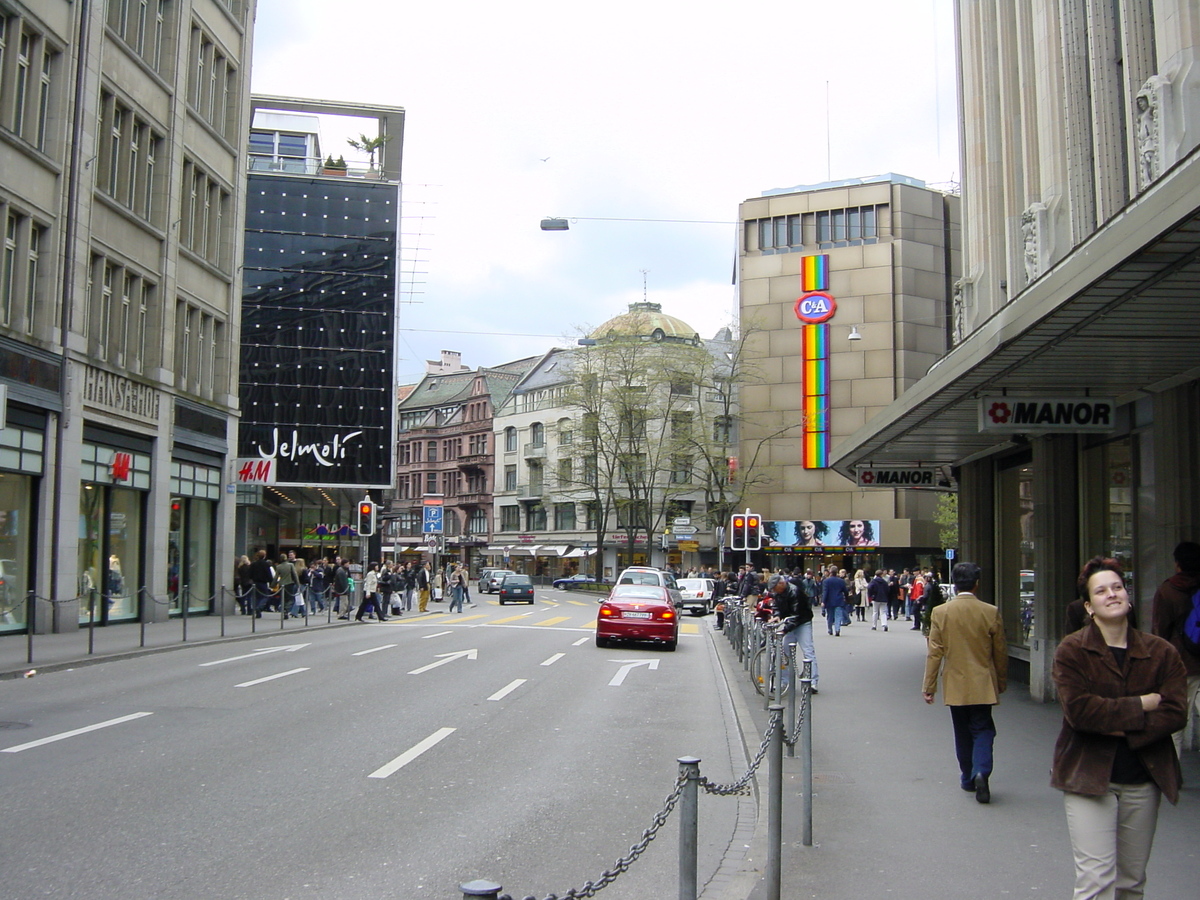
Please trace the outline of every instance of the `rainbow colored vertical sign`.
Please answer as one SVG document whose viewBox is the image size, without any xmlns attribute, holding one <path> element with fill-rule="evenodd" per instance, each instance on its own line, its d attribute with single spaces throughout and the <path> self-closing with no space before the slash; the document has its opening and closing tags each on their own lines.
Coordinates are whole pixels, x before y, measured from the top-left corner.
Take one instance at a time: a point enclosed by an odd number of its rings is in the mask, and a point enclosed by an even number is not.
<svg viewBox="0 0 1200 900">
<path fill-rule="evenodd" d="M 810 320 L 801 326 L 802 392 L 802 465 L 805 469 L 828 468 L 830 438 L 829 419 L 830 369 L 829 347 L 830 343 L 828 319 L 836 308 L 836 302 L 827 294 L 829 275 L 829 255 L 802 257 L 800 271 L 803 296 L 797 303 L 796 314 L 801 321 Z M 806 310 L 806 301 L 814 301 L 819 305 L 825 304 L 823 311 Z M 820 321 L 813 323 L 814 317 Z"/>
</svg>

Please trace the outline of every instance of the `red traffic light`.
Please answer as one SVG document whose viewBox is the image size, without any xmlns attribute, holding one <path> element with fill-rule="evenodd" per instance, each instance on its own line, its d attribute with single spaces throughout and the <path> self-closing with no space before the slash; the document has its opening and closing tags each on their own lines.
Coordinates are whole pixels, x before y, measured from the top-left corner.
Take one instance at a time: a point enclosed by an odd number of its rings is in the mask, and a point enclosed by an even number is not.
<svg viewBox="0 0 1200 900">
<path fill-rule="evenodd" d="M 359 510 L 359 514 L 365 516 L 369 516 L 373 513 L 374 505 L 371 503 L 360 503 Z"/>
<path fill-rule="evenodd" d="M 733 519 L 733 527 L 739 529 L 745 527 L 746 523 L 745 517 L 741 516 L 735 516 Z"/>
</svg>

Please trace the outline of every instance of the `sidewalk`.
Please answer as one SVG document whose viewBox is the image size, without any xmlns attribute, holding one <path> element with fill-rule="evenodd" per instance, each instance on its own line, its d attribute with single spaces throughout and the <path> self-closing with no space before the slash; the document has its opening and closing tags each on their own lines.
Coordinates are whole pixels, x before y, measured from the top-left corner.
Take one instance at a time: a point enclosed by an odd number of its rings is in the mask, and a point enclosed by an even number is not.
<svg viewBox="0 0 1200 900">
<path fill-rule="evenodd" d="M 165 651 L 183 646 L 184 621 L 181 617 L 146 625 L 144 631 L 139 623 L 123 623 L 93 628 L 89 654 L 89 631 L 86 627 L 70 633 L 33 635 L 33 662 L 29 663 L 29 637 L 23 634 L 0 634 L 0 678 L 21 677 L 30 670 L 45 671 L 74 667 L 114 659 Z M 261 619 L 240 615 L 214 616 L 189 616 L 186 622 L 187 645 L 218 641 L 233 641 L 266 636 L 286 636 L 303 642 L 306 633 L 318 628 L 340 627 L 349 624 L 323 612 L 308 618 L 283 618 L 277 613 L 264 613 Z M 410 616 L 422 615 L 413 611 Z"/>
<path fill-rule="evenodd" d="M 801 759 L 785 759 L 782 895 L 789 898 L 888 898 L 892 900 L 936 900 L 940 898 L 1071 897 L 1073 864 L 1060 791 L 1048 787 L 1051 756 L 1062 718 L 1058 704 L 1036 704 L 1022 685 L 1010 685 L 995 713 L 997 730 L 991 804 L 982 805 L 959 787 L 949 713 L 939 695 L 935 705 L 927 706 L 920 695 L 926 640 L 903 620 L 887 633 L 871 631 L 867 623 L 854 623 L 837 638 L 826 635 L 820 616 L 815 621 L 820 693 L 813 700 L 813 847 L 801 844 Z M 1196 897 L 1196 873 L 1200 867 L 1200 753 L 1184 752 L 1184 787 L 1177 808 L 1164 801 L 1147 882 L 1147 897 Z M 712 636 L 735 698 L 747 748 L 757 750 L 767 723 L 767 712 L 727 640 L 716 631 Z M 766 766 L 758 773 L 760 822 L 744 868 L 762 874 L 766 859 Z M 767 893 L 760 881 L 746 900 L 765 900 Z"/>
</svg>

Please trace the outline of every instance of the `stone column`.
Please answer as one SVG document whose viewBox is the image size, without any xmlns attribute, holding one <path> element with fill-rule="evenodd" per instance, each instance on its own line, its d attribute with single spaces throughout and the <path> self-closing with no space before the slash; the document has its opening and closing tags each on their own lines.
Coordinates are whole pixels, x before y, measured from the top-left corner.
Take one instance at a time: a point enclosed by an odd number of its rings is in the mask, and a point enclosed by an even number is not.
<svg viewBox="0 0 1200 900">
<path fill-rule="evenodd" d="M 1081 565 L 1079 515 L 1079 445 L 1076 435 L 1054 434 L 1033 438 L 1034 553 L 1036 576 L 1033 630 L 1030 637 L 1030 694 L 1036 700 L 1048 702 L 1056 697 L 1050 675 L 1054 652 L 1061 632 L 1067 604 L 1076 596 L 1075 582 Z"/>
</svg>

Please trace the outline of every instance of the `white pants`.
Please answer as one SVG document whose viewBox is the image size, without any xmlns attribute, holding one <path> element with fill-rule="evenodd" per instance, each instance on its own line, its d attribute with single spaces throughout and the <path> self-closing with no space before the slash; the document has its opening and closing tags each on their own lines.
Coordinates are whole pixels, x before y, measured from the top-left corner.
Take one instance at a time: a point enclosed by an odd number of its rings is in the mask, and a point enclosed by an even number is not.
<svg viewBox="0 0 1200 900">
<path fill-rule="evenodd" d="M 1074 900 L 1135 900 L 1144 896 L 1146 869 L 1156 828 L 1161 793 L 1154 783 L 1133 785 L 1110 784 L 1107 794 L 1096 798 L 1064 791 L 1064 800 L 1075 865 Z"/>
<path fill-rule="evenodd" d="M 888 602 L 873 601 L 872 606 L 872 618 L 871 620 L 872 628 L 879 626 L 886 628 L 888 623 Z"/>
</svg>

